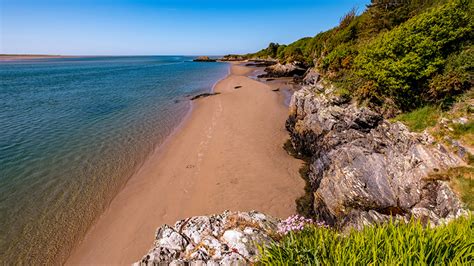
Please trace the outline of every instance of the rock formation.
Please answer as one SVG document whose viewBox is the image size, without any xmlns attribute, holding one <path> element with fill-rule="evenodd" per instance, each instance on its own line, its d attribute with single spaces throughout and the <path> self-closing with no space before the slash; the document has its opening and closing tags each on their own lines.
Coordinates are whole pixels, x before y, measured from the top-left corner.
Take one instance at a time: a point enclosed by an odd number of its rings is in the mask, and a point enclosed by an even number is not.
<svg viewBox="0 0 474 266">
<path fill-rule="evenodd" d="M 258 67 L 266 67 L 271 66 L 277 64 L 277 61 L 273 60 L 269 60 L 255 59 L 250 59 L 249 58 L 248 63 L 245 64 L 245 66 Z"/>
<path fill-rule="evenodd" d="M 304 79 L 306 86 L 293 94 L 290 106 L 290 115 L 286 124 L 291 136 L 291 141 L 296 151 L 311 157 L 309 178 L 314 194 L 314 210 L 318 218 L 331 225 L 339 227 L 353 226 L 360 229 L 364 224 L 388 220 L 392 217 L 407 219 L 413 216 L 437 225 L 442 218 L 454 217 L 464 212 L 460 201 L 445 182 L 431 178 L 431 174 L 464 164 L 462 160 L 448 151 L 440 144 L 435 143 L 428 134 L 411 133 L 403 124 L 387 122 L 381 115 L 366 108 L 360 107 L 346 99 L 335 95 L 331 86 L 323 85 L 316 72 Z"/>
<path fill-rule="evenodd" d="M 179 221 L 172 227 L 167 225 L 162 226 L 157 230 L 153 248 L 135 265 L 186 265 L 191 262 L 191 265 L 246 265 L 257 261 L 258 255 L 258 251 L 257 244 L 262 244 L 269 243 L 277 230 L 278 220 L 258 212 L 232 212 L 226 211 L 220 215 L 202 216 L 198 216 Z"/>
<path fill-rule="evenodd" d="M 192 61 L 199 62 L 215 62 L 218 60 L 214 59 L 209 58 L 211 57 L 205 56 L 200 56 L 198 57 Z"/>
<path fill-rule="evenodd" d="M 266 73 L 258 76 L 260 78 L 271 78 L 286 77 L 303 76 L 306 71 L 306 69 L 302 67 L 297 63 L 285 64 L 281 64 L 279 63 L 266 67 L 265 70 Z"/>
<path fill-rule="evenodd" d="M 246 59 L 243 56 L 239 55 L 226 55 L 224 56 L 218 60 L 222 61 L 242 61 Z"/>
</svg>

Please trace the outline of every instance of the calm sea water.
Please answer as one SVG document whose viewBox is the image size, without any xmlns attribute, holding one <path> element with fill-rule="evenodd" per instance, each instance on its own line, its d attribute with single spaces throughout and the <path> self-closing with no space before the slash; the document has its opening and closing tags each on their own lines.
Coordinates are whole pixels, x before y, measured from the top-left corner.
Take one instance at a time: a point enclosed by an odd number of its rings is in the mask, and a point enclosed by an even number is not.
<svg viewBox="0 0 474 266">
<path fill-rule="evenodd" d="M 92 222 L 106 207 L 113 197 L 148 156 L 179 123 L 190 108 L 189 95 L 211 90 L 213 84 L 228 73 L 228 65 L 223 63 L 193 63 L 190 57 L 170 56 L 151 57 L 96 57 L 7 62 L 0 62 L 0 264 L 26 262 L 30 264 L 63 262 L 76 242 L 81 239 Z"/>
</svg>

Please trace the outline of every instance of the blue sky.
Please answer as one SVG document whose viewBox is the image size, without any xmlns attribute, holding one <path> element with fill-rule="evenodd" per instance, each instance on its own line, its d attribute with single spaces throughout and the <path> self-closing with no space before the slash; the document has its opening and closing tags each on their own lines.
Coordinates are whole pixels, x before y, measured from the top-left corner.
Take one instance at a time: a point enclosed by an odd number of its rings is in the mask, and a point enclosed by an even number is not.
<svg viewBox="0 0 474 266">
<path fill-rule="evenodd" d="M 337 25 L 341 16 L 353 7 L 357 7 L 359 12 L 364 10 L 368 0 L 335 0 L 331 1 L 305 0 L 277 0 L 273 1 L 245 0 L 222 1 L 160 0 L 0 0 L 0 53 L 9 53 L 83 55 L 216 55 L 253 52 L 267 46 L 268 42 L 288 43 L 306 36 L 313 36 L 317 33 Z"/>
</svg>

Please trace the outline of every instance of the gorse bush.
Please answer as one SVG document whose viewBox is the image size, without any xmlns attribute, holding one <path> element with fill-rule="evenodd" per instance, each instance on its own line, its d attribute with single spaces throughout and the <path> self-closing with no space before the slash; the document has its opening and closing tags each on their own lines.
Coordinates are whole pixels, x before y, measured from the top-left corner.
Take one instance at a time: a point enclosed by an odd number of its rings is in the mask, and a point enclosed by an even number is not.
<svg viewBox="0 0 474 266">
<path fill-rule="evenodd" d="M 342 234 L 329 228 L 314 226 L 309 226 L 302 231 L 287 234 L 280 242 L 264 247 L 260 247 L 261 256 L 260 263 L 268 265 L 409 265 L 444 265 L 448 264 L 461 265 L 468 265 L 474 261 L 474 217 L 463 217 L 444 225 L 434 228 L 424 227 L 418 222 L 413 221 L 407 224 L 397 224 L 393 222 L 374 226 L 368 226 L 360 231 L 352 231 L 347 234 Z"/>
</svg>

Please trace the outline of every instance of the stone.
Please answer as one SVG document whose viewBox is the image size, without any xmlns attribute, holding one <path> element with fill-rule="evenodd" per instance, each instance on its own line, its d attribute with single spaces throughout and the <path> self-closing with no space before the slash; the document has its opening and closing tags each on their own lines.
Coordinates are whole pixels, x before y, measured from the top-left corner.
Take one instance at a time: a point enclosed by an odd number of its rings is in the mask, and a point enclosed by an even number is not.
<svg viewBox="0 0 474 266">
<path fill-rule="evenodd" d="M 302 76 L 306 73 L 306 69 L 296 63 L 292 63 L 284 64 L 278 63 L 273 65 L 272 65 L 265 68 L 266 73 L 258 76 L 260 78 L 272 78 L 287 77 Z"/>
<path fill-rule="evenodd" d="M 140 261 L 135 263 L 135 265 L 152 265 L 159 264 L 184 265 L 188 264 L 195 265 L 245 265 L 256 262 L 259 253 L 257 245 L 270 243 L 277 230 L 278 220 L 262 213 L 253 211 L 249 212 L 231 212 L 227 211 L 221 214 L 206 216 L 196 216 L 176 222 L 173 227 L 166 225 L 161 226 L 157 231 L 153 247 L 150 250 Z"/>
<path fill-rule="evenodd" d="M 426 132 L 421 134 L 410 132 L 407 127 L 400 123 L 392 123 L 384 119 L 381 114 L 334 95 L 332 86 L 326 86 L 321 80 L 311 85 L 306 85 L 292 96 L 290 107 L 290 115 L 285 125 L 290 133 L 292 144 L 296 151 L 311 158 L 309 176 L 314 196 L 314 210 L 318 218 L 330 225 L 342 228 L 349 226 L 359 228 L 365 224 L 385 221 L 396 216 L 404 221 L 412 216 L 421 217 L 433 224 L 438 224 L 440 220 L 450 217 L 455 217 L 463 213 L 462 203 L 445 182 L 441 180 L 433 180 L 429 178 L 430 174 L 462 165 L 464 161 L 455 154 L 449 152 L 441 145 L 435 143 L 433 138 Z"/>
<path fill-rule="evenodd" d="M 195 59 L 193 59 L 193 61 L 198 62 L 215 62 L 218 60 L 214 59 L 209 58 L 211 57 L 205 56 L 200 56 Z"/>
</svg>

